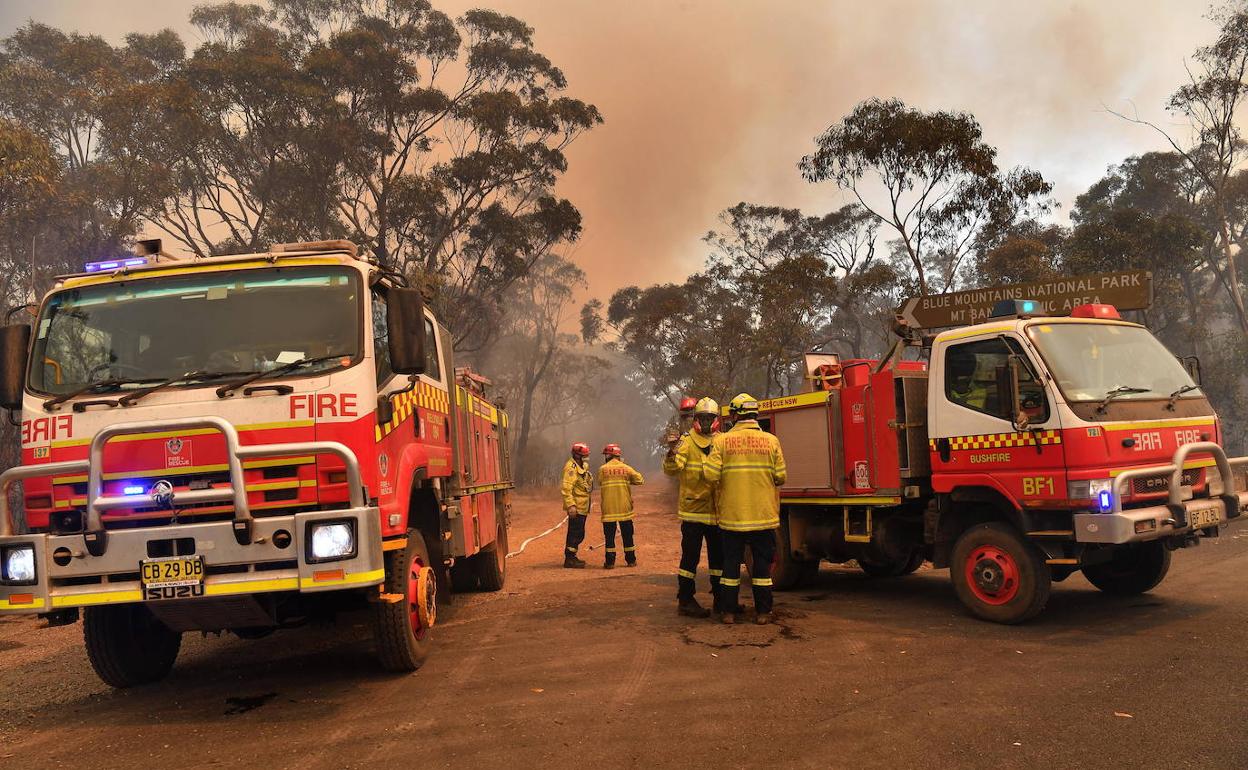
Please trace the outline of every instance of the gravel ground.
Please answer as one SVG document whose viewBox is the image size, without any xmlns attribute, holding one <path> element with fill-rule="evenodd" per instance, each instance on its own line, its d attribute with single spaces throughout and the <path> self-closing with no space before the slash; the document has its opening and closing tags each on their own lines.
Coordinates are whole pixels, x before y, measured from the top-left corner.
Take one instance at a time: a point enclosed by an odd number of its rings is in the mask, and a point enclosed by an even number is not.
<svg viewBox="0 0 1248 770">
<path fill-rule="evenodd" d="M 419 673 L 398 677 L 381 673 L 372 661 L 362 620 L 281 632 L 259 641 L 187 636 L 177 667 L 165 683 L 115 692 L 95 679 L 81 645 L 80 626 L 44 630 L 29 619 L 0 619 L 0 768 L 262 766 L 269 768 L 412 767 L 542 767 L 565 762 L 602 767 L 1071 767 L 1248 767 L 1248 683 L 1243 652 L 1248 629 L 1248 535 L 1225 538 L 1176 555 L 1170 578 L 1150 595 L 1122 601 L 1103 596 L 1077 575 L 1056 587 L 1046 613 L 1025 627 L 1004 627 L 978 622 L 961 611 L 944 571 L 923 570 L 911 577 L 874 581 L 849 568 L 825 566 L 813 589 L 778 595 L 778 624 L 725 626 L 677 617 L 674 606 L 678 530 L 668 486 L 660 478 L 638 494 L 639 568 L 603 572 L 597 550 L 584 572 L 559 568 L 563 530 L 535 542 L 511 562 L 507 587 L 499 593 L 461 596 L 440 615 L 434 653 Z M 518 494 L 511 536 L 512 548 L 560 519 L 555 494 Z M 602 541 L 596 519 L 590 523 L 590 543 Z"/>
</svg>

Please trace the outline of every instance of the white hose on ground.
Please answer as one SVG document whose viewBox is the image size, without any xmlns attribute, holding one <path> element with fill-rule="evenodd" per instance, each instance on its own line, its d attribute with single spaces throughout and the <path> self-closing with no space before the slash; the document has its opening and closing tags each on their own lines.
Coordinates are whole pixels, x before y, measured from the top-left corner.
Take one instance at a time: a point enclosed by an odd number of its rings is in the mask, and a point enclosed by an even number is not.
<svg viewBox="0 0 1248 770">
<path fill-rule="evenodd" d="M 529 543 L 552 533 L 564 525 L 568 519 L 566 516 L 553 526 L 545 531 L 539 534 L 524 540 L 517 551 L 506 554 L 506 559 L 521 554 L 525 549 Z"/>
</svg>

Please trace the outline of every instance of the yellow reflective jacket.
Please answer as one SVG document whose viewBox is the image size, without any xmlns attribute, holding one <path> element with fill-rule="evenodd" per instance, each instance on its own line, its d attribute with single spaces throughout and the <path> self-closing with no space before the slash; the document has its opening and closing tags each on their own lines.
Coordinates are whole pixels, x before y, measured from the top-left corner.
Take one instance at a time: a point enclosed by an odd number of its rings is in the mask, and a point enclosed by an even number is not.
<svg viewBox="0 0 1248 770">
<path fill-rule="evenodd" d="M 628 520 L 632 519 L 634 514 L 630 486 L 643 484 L 644 480 L 641 474 L 618 458 L 611 458 L 598 471 L 598 481 L 601 491 L 601 519 L 605 522 Z"/>
<path fill-rule="evenodd" d="M 581 464 L 569 458 L 564 467 L 562 477 L 561 492 L 564 511 L 573 506 L 581 515 L 588 515 L 590 506 L 590 494 L 593 487 L 593 474 L 588 462 Z"/>
<path fill-rule="evenodd" d="M 787 476 L 785 463 L 778 439 L 772 434 L 762 431 L 756 420 L 740 420 L 728 432 L 719 434 L 714 440 L 711 453 L 704 464 L 704 476 L 709 483 L 717 485 L 719 493 L 719 525 L 721 529 L 736 531 L 751 531 L 773 529 L 779 527 L 779 497 L 777 488 L 784 484 Z"/>
<path fill-rule="evenodd" d="M 678 478 L 679 486 L 678 516 L 680 520 L 712 525 L 717 523 L 717 513 L 714 489 L 704 478 L 703 465 L 710 451 L 714 439 L 692 431 L 683 436 L 673 453 L 665 457 L 663 467 L 665 474 Z"/>
</svg>

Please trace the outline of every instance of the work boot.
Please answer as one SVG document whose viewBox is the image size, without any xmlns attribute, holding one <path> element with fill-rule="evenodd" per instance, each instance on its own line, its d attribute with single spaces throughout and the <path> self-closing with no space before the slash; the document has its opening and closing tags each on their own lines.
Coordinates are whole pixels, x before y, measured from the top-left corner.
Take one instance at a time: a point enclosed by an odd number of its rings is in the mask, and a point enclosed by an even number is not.
<svg viewBox="0 0 1248 770">
<path fill-rule="evenodd" d="M 755 623 L 759 625 L 766 625 L 772 622 L 772 614 L 768 612 L 766 613 L 759 613 L 755 619 Z"/>
<path fill-rule="evenodd" d="M 626 567 L 633 568 L 637 566 L 637 559 L 627 559 L 625 565 Z"/>
<path fill-rule="evenodd" d="M 722 624 L 729 625 L 735 624 L 735 617 L 733 613 L 722 613 L 720 616 L 720 621 Z"/>
<path fill-rule="evenodd" d="M 616 564 L 612 561 L 609 560 L 604 562 L 603 569 L 608 570 L 614 569 L 615 565 Z"/>
<path fill-rule="evenodd" d="M 585 561 L 572 554 L 566 554 L 563 566 L 565 568 L 575 568 L 579 569 L 587 566 Z"/>
<path fill-rule="evenodd" d="M 684 616 L 699 618 L 705 618 L 710 615 L 710 611 L 704 608 L 697 602 L 696 598 L 691 597 L 686 599 L 680 599 L 678 603 L 678 614 Z"/>
</svg>

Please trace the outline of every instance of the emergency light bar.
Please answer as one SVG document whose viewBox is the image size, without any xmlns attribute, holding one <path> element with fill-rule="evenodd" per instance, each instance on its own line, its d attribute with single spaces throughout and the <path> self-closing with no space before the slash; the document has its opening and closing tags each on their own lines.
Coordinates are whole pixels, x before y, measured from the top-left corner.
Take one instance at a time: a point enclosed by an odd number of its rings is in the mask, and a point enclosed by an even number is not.
<svg viewBox="0 0 1248 770">
<path fill-rule="evenodd" d="M 147 265 L 150 261 L 145 257 L 131 257 L 127 258 L 89 262 L 85 264 L 84 271 L 89 273 L 106 271 Z"/>
<path fill-rule="evenodd" d="M 1035 314 L 1040 310 L 1039 304 L 1032 300 L 1005 299 L 995 303 L 988 318 L 998 318 L 1016 316 L 1020 317 Z"/>
</svg>

